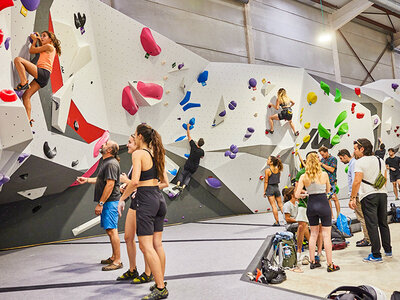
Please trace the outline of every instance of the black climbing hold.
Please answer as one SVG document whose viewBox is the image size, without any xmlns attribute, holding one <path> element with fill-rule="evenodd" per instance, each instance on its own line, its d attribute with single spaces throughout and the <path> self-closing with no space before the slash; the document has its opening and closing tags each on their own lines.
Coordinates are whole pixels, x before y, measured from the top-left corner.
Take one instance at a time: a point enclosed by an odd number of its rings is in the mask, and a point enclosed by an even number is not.
<svg viewBox="0 0 400 300">
<path fill-rule="evenodd" d="M 74 128 L 77 132 L 79 128 L 79 123 L 76 121 L 74 121 Z"/>
<path fill-rule="evenodd" d="M 72 161 L 71 166 L 74 167 L 79 164 L 79 160 L 74 160 L 76 161 Z"/>
<path fill-rule="evenodd" d="M 181 120 L 180 116 L 179 118 L 178 116 L 177 120 Z"/>
<path fill-rule="evenodd" d="M 58 110 L 59 109 L 59 105 L 58 101 L 57 101 L 54 99 L 51 100 L 54 102 L 56 106 L 55 110 Z"/>
<path fill-rule="evenodd" d="M 93 81 L 91 81 L 91 84 L 93 84 Z"/>
<path fill-rule="evenodd" d="M 84 26 L 86 22 L 86 18 L 85 14 L 81 15 L 78 11 L 78 15 L 74 14 L 74 21 L 76 29 L 78 29 L 82 27 L 84 27 Z"/>
<path fill-rule="evenodd" d="M 44 153 L 46 156 L 47 157 L 51 159 L 55 157 L 57 153 L 56 147 L 55 146 L 53 150 L 50 149 L 50 148 L 47 141 L 46 141 L 43 146 L 43 149 Z"/>
<path fill-rule="evenodd" d="M 19 177 L 23 180 L 27 180 L 28 176 L 28 173 L 24 173 L 26 174 L 21 174 Z"/>
<path fill-rule="evenodd" d="M 43 207 L 40 205 L 35 206 L 32 210 L 32 213 L 35 213 L 41 209 Z"/>
</svg>

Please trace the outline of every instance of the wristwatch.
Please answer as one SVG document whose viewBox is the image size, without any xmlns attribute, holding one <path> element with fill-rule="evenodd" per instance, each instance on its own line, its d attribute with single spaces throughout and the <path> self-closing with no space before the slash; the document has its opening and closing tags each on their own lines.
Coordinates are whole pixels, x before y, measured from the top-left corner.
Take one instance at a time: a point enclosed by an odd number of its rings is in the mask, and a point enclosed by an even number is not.
<svg viewBox="0 0 400 300">
<path fill-rule="evenodd" d="M 100 201 L 99 204 L 101 206 L 105 205 L 103 204 L 105 203 Z"/>
</svg>

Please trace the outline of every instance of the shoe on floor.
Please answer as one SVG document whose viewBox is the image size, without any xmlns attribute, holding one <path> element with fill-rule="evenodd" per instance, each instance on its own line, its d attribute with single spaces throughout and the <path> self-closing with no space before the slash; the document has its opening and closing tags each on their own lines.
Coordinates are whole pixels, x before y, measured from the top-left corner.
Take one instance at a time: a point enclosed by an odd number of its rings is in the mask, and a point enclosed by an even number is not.
<svg viewBox="0 0 400 300">
<path fill-rule="evenodd" d="M 319 261 L 315 261 L 314 263 L 312 262 L 310 262 L 310 269 L 313 269 L 321 267 L 321 265 Z"/>
<path fill-rule="evenodd" d="M 362 240 L 358 242 L 357 241 L 356 247 L 366 247 L 371 246 L 371 244 L 368 240 L 364 239 Z"/>
<path fill-rule="evenodd" d="M 369 257 L 364 258 L 363 261 L 366 262 L 374 262 L 379 263 L 383 262 L 382 258 L 375 258 L 372 253 L 367 256 Z"/>
<path fill-rule="evenodd" d="M 272 226 L 280 226 L 279 222 L 275 222 Z"/>
<path fill-rule="evenodd" d="M 119 269 L 121 269 L 123 266 L 122 262 L 118 264 L 113 263 L 106 266 L 102 267 L 102 271 L 111 271 Z"/>
<path fill-rule="evenodd" d="M 301 261 L 302 265 L 308 265 L 309 263 L 309 258 L 306 254 L 302 259 Z"/>
<path fill-rule="evenodd" d="M 109 257 L 108 259 L 102 260 L 101 259 L 101 264 L 103 264 L 107 265 L 112 264 L 114 260 Z"/>
<path fill-rule="evenodd" d="M 154 278 L 152 274 L 149 275 L 151 276 L 146 276 L 148 275 L 144 272 L 139 276 L 138 276 L 132 280 L 134 281 L 130 282 L 133 284 L 138 284 L 150 282 L 154 280 Z"/>
<path fill-rule="evenodd" d="M 329 266 L 328 264 L 327 268 L 327 272 L 334 272 L 340 270 L 340 267 L 336 265 L 335 265 L 332 263 L 333 264 Z"/>
<path fill-rule="evenodd" d="M 156 287 L 157 286 L 155 282 L 154 285 L 151 286 L 149 290 L 152 291 L 156 288 Z M 165 281 L 164 280 L 164 285 L 167 286 L 167 282 Z"/>
<path fill-rule="evenodd" d="M 129 269 L 115 280 L 119 281 L 128 280 L 132 280 L 137 277 L 139 276 L 139 274 L 136 268 L 131 272 L 130 269 Z"/>
<path fill-rule="evenodd" d="M 154 300 L 163 299 L 167 298 L 169 294 L 167 289 L 165 286 L 164 289 L 160 291 L 158 288 L 153 289 L 153 291 L 148 295 L 142 298 L 142 300 Z"/>
<path fill-rule="evenodd" d="M 392 258 L 393 257 L 392 252 L 385 252 L 385 256 L 389 258 Z"/>
</svg>

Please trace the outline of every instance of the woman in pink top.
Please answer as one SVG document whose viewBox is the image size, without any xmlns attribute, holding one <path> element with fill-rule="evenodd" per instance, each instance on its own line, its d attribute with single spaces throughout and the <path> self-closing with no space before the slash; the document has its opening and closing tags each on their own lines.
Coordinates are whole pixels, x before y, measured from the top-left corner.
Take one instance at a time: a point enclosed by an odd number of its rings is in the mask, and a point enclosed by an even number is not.
<svg viewBox="0 0 400 300">
<path fill-rule="evenodd" d="M 55 55 L 61 55 L 60 41 L 56 37 L 54 33 L 47 31 L 43 31 L 40 37 L 38 31 L 30 35 L 33 41 L 29 51 L 32 54 L 40 53 L 40 57 L 36 65 L 25 59 L 17 56 L 14 60 L 15 66 L 20 78 L 20 84 L 14 89 L 17 91 L 26 90 L 23 95 L 22 98 L 31 126 L 33 121 L 31 118 L 31 102 L 29 98 L 41 88 L 45 87 L 49 81 L 52 70 Z M 29 84 L 26 74 L 27 71 L 35 79 Z M 39 40 L 40 46 L 35 46 Z"/>
</svg>

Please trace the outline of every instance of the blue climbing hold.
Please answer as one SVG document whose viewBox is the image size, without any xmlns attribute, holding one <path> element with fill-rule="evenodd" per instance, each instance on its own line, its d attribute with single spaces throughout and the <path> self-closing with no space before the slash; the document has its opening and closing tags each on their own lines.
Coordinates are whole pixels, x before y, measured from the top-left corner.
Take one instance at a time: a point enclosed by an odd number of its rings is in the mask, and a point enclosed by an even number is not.
<svg viewBox="0 0 400 300">
<path fill-rule="evenodd" d="M 185 139 L 186 137 L 186 135 L 184 135 L 180 137 L 175 140 L 175 142 L 181 141 Z"/>
<path fill-rule="evenodd" d="M 185 123 L 183 123 L 182 126 L 186 131 L 187 129 L 187 124 Z M 189 128 L 189 130 L 192 130 L 194 127 L 192 124 Z"/>
<path fill-rule="evenodd" d="M 190 103 L 186 104 L 183 108 L 184 111 L 188 110 L 188 109 L 197 107 L 201 107 L 201 104 L 197 103 Z"/>
<path fill-rule="evenodd" d="M 183 155 L 187 158 L 189 158 L 190 154 L 185 154 Z"/>
<path fill-rule="evenodd" d="M 208 71 L 202 71 L 204 72 L 200 73 L 197 79 L 198 82 L 202 84 L 202 86 L 205 86 L 206 84 L 207 79 L 208 81 Z"/>
<path fill-rule="evenodd" d="M 182 106 L 186 104 L 190 99 L 191 95 L 191 91 L 187 91 L 185 96 L 181 102 L 179 104 Z"/>
<path fill-rule="evenodd" d="M 177 172 L 177 169 L 172 169 L 174 170 L 168 170 L 168 171 L 171 175 L 176 176 Z"/>
<path fill-rule="evenodd" d="M 195 125 L 195 118 L 194 117 L 190 119 L 189 122 L 190 125 Z"/>
</svg>

